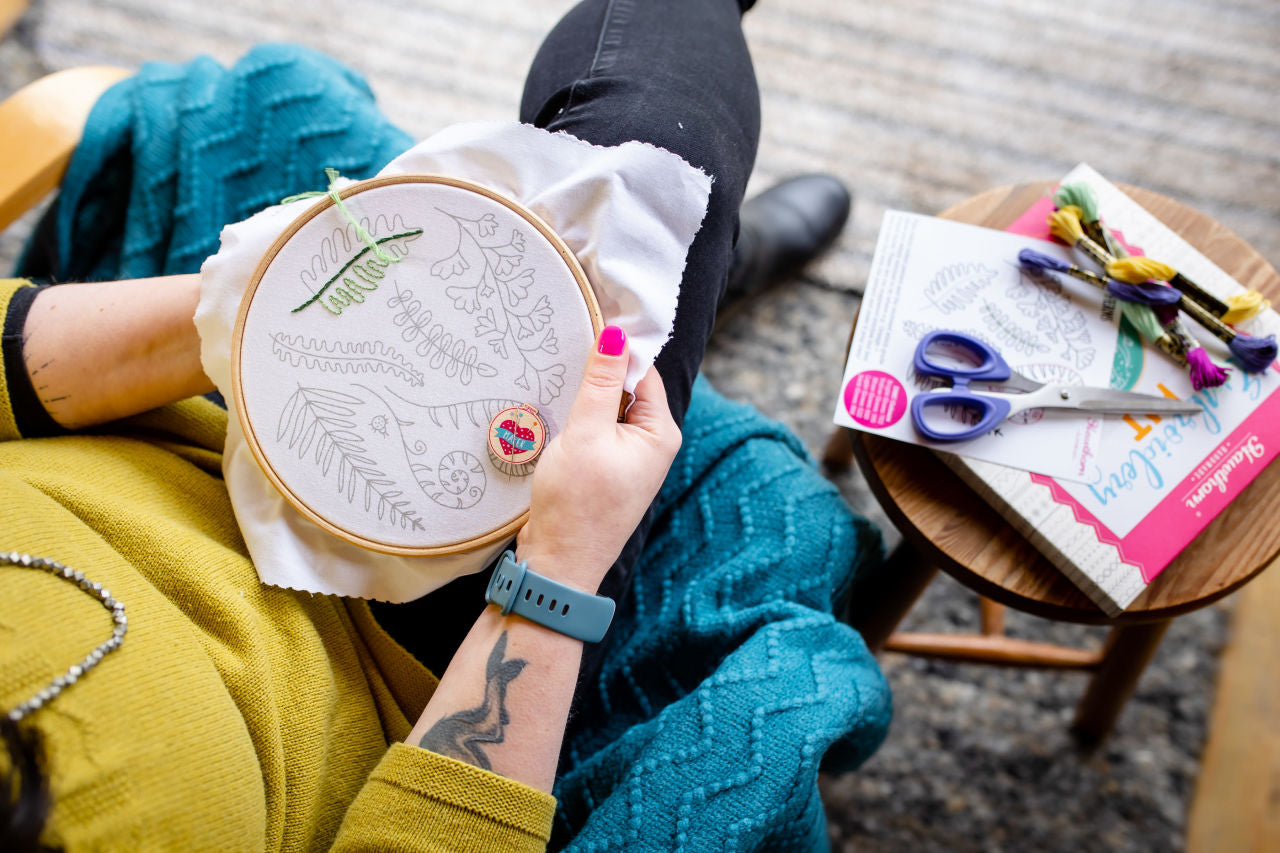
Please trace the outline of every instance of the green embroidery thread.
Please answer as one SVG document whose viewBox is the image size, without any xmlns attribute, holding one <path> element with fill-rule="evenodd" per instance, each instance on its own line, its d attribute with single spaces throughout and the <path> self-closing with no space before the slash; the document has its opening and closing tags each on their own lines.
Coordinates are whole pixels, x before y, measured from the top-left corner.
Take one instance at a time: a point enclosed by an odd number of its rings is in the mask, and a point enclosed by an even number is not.
<svg viewBox="0 0 1280 853">
<path fill-rule="evenodd" d="M 335 184 L 340 177 L 338 169 L 326 168 L 325 172 L 330 181 L 328 193 L 338 210 L 348 221 L 352 226 L 358 238 L 368 246 L 380 260 L 388 263 L 398 261 L 398 258 L 392 258 L 381 250 L 373 237 L 347 209 Z"/>
<path fill-rule="evenodd" d="M 291 313 L 298 313 L 321 299 L 329 288 L 342 277 L 343 282 L 335 288 L 335 293 L 322 303 L 331 313 L 341 314 L 342 308 L 353 303 L 361 303 L 365 300 L 362 292 L 357 296 L 352 292 L 352 288 L 365 291 L 371 291 L 377 288 L 379 279 L 385 276 L 384 271 L 390 262 L 398 262 L 400 257 L 384 263 L 379 259 L 371 258 L 362 265 L 357 262 L 372 250 L 367 246 L 351 258 L 314 294 L 302 304 L 291 310 Z M 424 232 L 421 228 L 375 240 L 375 243 L 379 245 L 398 239 L 417 236 Z M 369 283 L 362 285 L 346 274 L 349 270 Z M 357 266 L 362 266 L 360 272 L 352 268 Z M 342 294 L 337 299 L 333 298 L 338 294 Z M 375 267 L 381 267 L 375 271 Z"/>
</svg>

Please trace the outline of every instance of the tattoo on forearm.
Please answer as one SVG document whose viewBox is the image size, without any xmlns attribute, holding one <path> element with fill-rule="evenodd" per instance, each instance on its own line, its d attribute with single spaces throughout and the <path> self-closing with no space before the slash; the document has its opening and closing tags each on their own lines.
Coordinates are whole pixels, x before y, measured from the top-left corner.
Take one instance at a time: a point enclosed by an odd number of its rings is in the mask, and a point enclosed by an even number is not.
<svg viewBox="0 0 1280 853">
<path fill-rule="evenodd" d="M 22 355 L 24 364 L 34 391 L 45 409 L 51 416 L 55 416 L 55 409 L 59 408 L 56 404 L 64 402 L 68 399 L 70 395 L 54 395 L 58 392 L 50 391 L 49 386 L 39 374 L 55 362 L 55 359 L 48 359 L 37 367 L 33 365 L 27 350 L 31 337 L 31 333 L 24 330 L 22 342 Z"/>
<path fill-rule="evenodd" d="M 504 739 L 504 728 L 510 721 L 505 702 L 508 684 L 518 676 L 527 664 L 527 660 L 515 658 L 504 660 L 508 634 L 504 631 L 497 641 L 489 656 L 486 667 L 486 688 L 483 702 L 477 707 L 455 713 L 436 722 L 421 739 L 420 746 L 425 749 L 478 766 L 486 770 L 492 770 L 491 764 L 484 750 L 490 745 L 503 743 Z"/>
</svg>

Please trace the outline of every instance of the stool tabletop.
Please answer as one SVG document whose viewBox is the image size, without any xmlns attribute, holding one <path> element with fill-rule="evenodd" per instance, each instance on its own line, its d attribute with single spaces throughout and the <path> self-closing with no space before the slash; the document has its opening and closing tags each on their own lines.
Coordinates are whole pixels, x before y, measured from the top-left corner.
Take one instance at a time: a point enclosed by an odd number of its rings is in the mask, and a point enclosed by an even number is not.
<svg viewBox="0 0 1280 853">
<path fill-rule="evenodd" d="M 1096 624 L 1120 624 L 1166 619 L 1204 606 L 1238 589 L 1280 554 L 1280 522 L 1272 508 L 1280 505 L 1280 466 L 1268 466 L 1148 587 L 1121 616 L 1110 618 L 927 448 L 854 431 L 854 449 L 860 468 L 879 502 L 901 532 L 922 556 L 980 594 L 1009 606 L 1051 619 Z M 1274 268 L 1242 239 L 1211 218 L 1160 194 L 1122 185 L 1126 193 L 1239 282 L 1280 304 L 1280 277 Z M 1057 184 L 1047 181 L 991 189 L 958 204 L 939 214 L 944 218 L 1003 230 Z"/>
</svg>

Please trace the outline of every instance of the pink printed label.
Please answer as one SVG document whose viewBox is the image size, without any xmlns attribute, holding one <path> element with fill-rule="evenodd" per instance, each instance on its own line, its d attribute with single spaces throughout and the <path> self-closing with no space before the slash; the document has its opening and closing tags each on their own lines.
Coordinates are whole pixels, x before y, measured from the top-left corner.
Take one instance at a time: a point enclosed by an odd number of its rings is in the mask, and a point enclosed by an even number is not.
<svg viewBox="0 0 1280 853">
<path fill-rule="evenodd" d="M 878 429 L 893 425 L 901 419 L 906 410 L 907 396 L 905 389 L 897 379 L 888 373 L 873 370 L 861 372 L 852 377 L 845 387 L 843 399 L 846 410 L 854 421 L 865 427 Z"/>
<path fill-rule="evenodd" d="M 1054 501 L 1070 508 L 1077 521 L 1093 526 L 1099 540 L 1116 547 L 1123 561 L 1139 568 L 1149 584 L 1221 510 L 1253 481 L 1280 451 L 1280 392 L 1270 394 L 1256 410 L 1210 453 L 1198 467 L 1170 489 L 1164 498 L 1125 537 L 1119 537 L 1052 478 L 1031 474 L 1033 480 L 1049 487 Z"/>
</svg>

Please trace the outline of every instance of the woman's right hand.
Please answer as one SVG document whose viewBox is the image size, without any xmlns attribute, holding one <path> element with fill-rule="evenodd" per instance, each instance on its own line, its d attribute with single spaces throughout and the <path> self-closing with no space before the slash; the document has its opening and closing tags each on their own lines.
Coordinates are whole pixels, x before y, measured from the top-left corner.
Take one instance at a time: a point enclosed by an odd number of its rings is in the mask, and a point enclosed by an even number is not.
<svg viewBox="0 0 1280 853">
<path fill-rule="evenodd" d="M 593 594 L 656 496 L 681 443 L 681 434 L 670 413 L 662 380 L 653 366 L 635 388 L 635 399 L 622 423 L 616 420 L 629 358 L 624 331 L 613 325 L 600 332 L 566 425 L 544 450 L 533 476 L 530 518 L 517 537 L 517 560 L 528 560 L 533 571 Z"/>
</svg>

